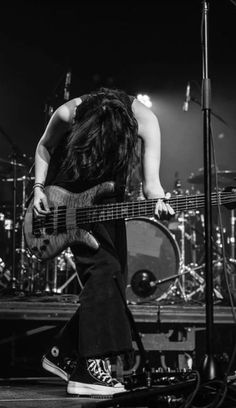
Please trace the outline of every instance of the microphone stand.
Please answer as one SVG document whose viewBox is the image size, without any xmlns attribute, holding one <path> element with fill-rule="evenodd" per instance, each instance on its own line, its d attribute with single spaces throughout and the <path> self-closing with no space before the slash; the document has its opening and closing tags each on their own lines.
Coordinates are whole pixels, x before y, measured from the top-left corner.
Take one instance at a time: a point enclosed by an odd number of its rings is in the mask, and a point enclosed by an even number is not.
<svg viewBox="0 0 236 408">
<path fill-rule="evenodd" d="M 202 92 L 203 131 L 204 161 L 204 184 L 205 224 L 205 278 L 206 290 L 205 294 L 206 306 L 206 352 L 202 366 L 202 375 L 205 380 L 211 380 L 216 378 L 216 370 L 214 358 L 214 346 L 214 335 L 213 330 L 214 326 L 213 311 L 213 287 L 212 264 L 212 214 L 211 191 L 211 83 L 208 74 L 208 18 L 209 6 L 208 2 L 205 0 L 203 1 L 202 20 Z"/>
</svg>

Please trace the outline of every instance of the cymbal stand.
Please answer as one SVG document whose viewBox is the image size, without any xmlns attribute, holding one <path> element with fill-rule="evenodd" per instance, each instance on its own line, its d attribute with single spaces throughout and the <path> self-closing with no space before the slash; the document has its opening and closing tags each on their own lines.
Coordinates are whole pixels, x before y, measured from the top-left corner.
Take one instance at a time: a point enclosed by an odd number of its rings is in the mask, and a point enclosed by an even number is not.
<svg viewBox="0 0 236 408">
<path fill-rule="evenodd" d="M 19 278 L 20 290 L 23 291 L 24 289 L 24 281 L 26 269 L 25 265 L 25 261 L 26 249 L 24 236 L 23 227 L 21 224 L 21 234 L 20 259 Z M 25 212 L 26 196 L 26 176 L 22 176 L 22 207 L 21 218 L 21 222 L 23 222 L 24 212 Z M 29 285 L 30 289 L 31 285 Z"/>
<path fill-rule="evenodd" d="M 51 291 L 49 280 L 49 273 L 50 265 L 50 261 L 47 261 L 45 269 L 45 280 L 46 286 L 45 284 L 44 292 L 48 293 L 52 292 Z"/>
<path fill-rule="evenodd" d="M 52 267 L 53 272 L 52 283 L 52 291 L 53 293 L 57 293 L 57 256 L 52 262 L 53 266 Z"/>
<path fill-rule="evenodd" d="M 14 292 L 17 288 L 17 284 L 16 267 L 16 215 L 17 199 L 16 194 L 17 190 L 17 167 L 16 156 L 14 153 L 12 161 L 13 169 L 13 220 L 12 241 L 12 275 L 11 288 Z"/>
<path fill-rule="evenodd" d="M 178 220 L 180 222 L 180 226 L 179 228 L 181 232 L 180 244 L 181 248 L 180 265 L 180 276 L 185 269 L 185 216 L 184 212 L 182 212 L 179 217 Z M 184 273 L 181 277 L 181 279 L 178 279 L 178 285 L 181 293 L 185 301 L 187 301 L 186 293 L 185 288 L 186 281 L 185 279 L 185 275 Z"/>
<path fill-rule="evenodd" d="M 235 257 L 235 224 L 236 220 L 235 211 L 236 210 L 232 209 L 230 211 L 230 226 L 231 224 L 230 233 L 230 240 L 229 238 L 230 246 L 230 261 L 234 263 L 236 262 Z"/>
<path fill-rule="evenodd" d="M 197 244 L 197 239 L 196 228 L 196 224 L 192 224 L 190 225 L 191 231 L 190 237 L 191 247 L 191 255 L 192 263 L 195 267 L 197 264 L 197 250 L 196 252 Z"/>
</svg>

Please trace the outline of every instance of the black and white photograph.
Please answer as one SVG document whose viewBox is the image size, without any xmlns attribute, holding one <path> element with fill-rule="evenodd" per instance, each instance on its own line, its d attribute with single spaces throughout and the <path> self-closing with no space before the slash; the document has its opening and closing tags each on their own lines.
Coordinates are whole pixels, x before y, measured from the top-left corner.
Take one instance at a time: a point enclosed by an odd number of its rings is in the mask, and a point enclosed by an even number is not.
<svg viewBox="0 0 236 408">
<path fill-rule="evenodd" d="M 0 323 L 0 408 L 103 408 L 107 407 L 178 408 L 236 408 L 236 0 L 14 0 L 0 2 Z"/>
</svg>

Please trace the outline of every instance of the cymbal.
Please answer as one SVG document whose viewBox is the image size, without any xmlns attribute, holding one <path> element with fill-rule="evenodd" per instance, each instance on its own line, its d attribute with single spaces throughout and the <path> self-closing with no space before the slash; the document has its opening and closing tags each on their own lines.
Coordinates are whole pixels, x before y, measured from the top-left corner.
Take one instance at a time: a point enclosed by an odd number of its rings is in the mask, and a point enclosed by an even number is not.
<svg viewBox="0 0 236 408">
<path fill-rule="evenodd" d="M 216 173 L 214 169 L 213 168 L 211 174 L 214 178 L 217 175 L 219 182 L 219 183 L 224 184 L 229 184 L 233 182 L 233 180 L 236 176 L 236 171 L 234 170 L 218 170 Z M 204 168 L 203 170 L 202 168 L 198 170 L 198 173 L 194 174 L 193 172 L 187 180 L 189 183 L 198 184 L 203 184 L 204 182 Z"/>
<path fill-rule="evenodd" d="M 1 158 L 0 159 L 0 165 L 2 165 L 2 164 L 14 166 L 14 165 L 22 167 L 26 167 L 24 166 L 26 165 L 20 162 L 15 161 L 15 162 L 12 160 L 8 160 Z"/>
<path fill-rule="evenodd" d="M 20 177 L 16 178 L 16 181 L 21 181 L 28 180 L 26 181 L 35 180 L 35 177 L 25 176 Z M 10 177 L 6 178 L 2 178 L 1 181 L 6 182 L 13 182 L 14 180 L 14 178 L 13 177 Z"/>
<path fill-rule="evenodd" d="M 12 173 L 15 165 L 17 168 L 17 172 L 21 171 L 22 173 L 25 169 L 25 165 L 23 163 L 10 161 L 2 158 L 0 158 L 0 178 L 8 176 L 12 176 Z"/>
</svg>

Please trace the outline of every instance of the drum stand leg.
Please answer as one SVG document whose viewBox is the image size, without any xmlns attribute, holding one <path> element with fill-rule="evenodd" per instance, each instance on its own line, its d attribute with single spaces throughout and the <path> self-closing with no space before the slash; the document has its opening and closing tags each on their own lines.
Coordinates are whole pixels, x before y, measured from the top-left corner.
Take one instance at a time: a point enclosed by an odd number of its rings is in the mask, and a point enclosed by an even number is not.
<svg viewBox="0 0 236 408">
<path fill-rule="evenodd" d="M 24 281 L 26 272 L 25 261 L 26 250 L 25 249 L 25 242 L 22 223 L 24 215 L 25 210 L 26 194 L 26 178 L 24 175 L 22 178 L 22 203 L 21 222 L 21 234 L 20 241 L 21 245 L 20 250 L 20 262 L 19 279 L 20 291 L 24 291 Z M 31 289 L 32 288 L 28 289 L 31 290 Z"/>
<path fill-rule="evenodd" d="M 57 256 L 53 261 L 53 274 L 52 287 L 52 291 L 53 293 L 57 293 Z"/>
<path fill-rule="evenodd" d="M 77 270 L 76 265 L 75 263 L 67 253 L 65 253 L 64 256 L 67 262 L 71 268 L 75 271 L 72 276 L 69 277 L 66 282 L 57 289 L 57 293 L 62 293 L 62 292 L 69 284 L 73 279 L 77 277 L 79 285 L 81 290 L 83 289 L 83 285 L 80 279 Z"/>
<path fill-rule="evenodd" d="M 181 249 L 180 264 L 180 271 L 179 273 L 180 277 L 176 279 L 175 287 L 179 289 L 181 295 L 185 302 L 189 301 L 196 294 L 200 292 L 204 292 L 205 286 L 205 281 L 196 271 L 198 268 L 196 262 L 196 235 L 195 228 L 191 228 L 191 236 L 190 236 L 192 251 L 192 263 L 190 267 L 185 264 L 185 256 L 186 258 L 185 249 L 186 230 L 185 223 L 186 221 L 184 213 L 181 213 L 179 220 L 181 223 L 180 228 L 181 234 L 180 245 Z M 186 274 L 190 274 L 193 278 L 197 285 L 197 288 L 190 293 L 187 293 L 186 288 Z"/>
<path fill-rule="evenodd" d="M 48 262 L 46 263 L 45 272 L 45 277 L 46 285 L 44 289 L 44 292 L 49 293 L 51 292 L 51 290 L 49 282 L 49 273 L 50 263 Z"/>
<path fill-rule="evenodd" d="M 235 254 L 235 221 L 236 223 L 235 210 L 233 209 L 231 209 L 230 214 L 230 223 L 231 227 L 230 236 L 230 261 L 234 263 L 236 263 Z"/>
<path fill-rule="evenodd" d="M 180 222 L 181 223 L 179 228 L 181 232 L 181 236 L 180 243 L 181 247 L 180 266 L 180 275 L 183 274 L 180 278 L 177 279 L 177 284 L 179 288 L 181 294 L 184 300 L 187 301 L 186 292 L 186 285 L 185 274 L 183 273 L 185 270 L 185 214 L 182 212 L 180 215 L 179 219 L 178 219 Z"/>
</svg>

